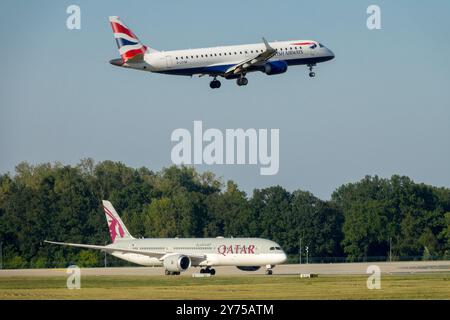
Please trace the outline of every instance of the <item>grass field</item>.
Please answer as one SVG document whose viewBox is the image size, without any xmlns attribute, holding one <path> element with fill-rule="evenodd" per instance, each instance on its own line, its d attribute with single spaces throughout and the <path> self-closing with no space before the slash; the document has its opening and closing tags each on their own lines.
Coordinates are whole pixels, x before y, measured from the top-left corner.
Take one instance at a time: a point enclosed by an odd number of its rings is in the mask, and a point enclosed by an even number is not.
<svg viewBox="0 0 450 320">
<path fill-rule="evenodd" d="M 264 299 L 450 299 L 450 273 L 435 273 L 431 274 L 385 275 L 381 277 L 381 290 L 369 290 L 366 286 L 367 276 L 321 276 L 317 278 L 303 279 L 298 276 L 230 276 L 203 278 L 151 276 L 141 277 L 117 276 L 86 276 L 81 278 L 81 290 L 70 290 L 66 288 L 66 276 L 50 277 L 20 277 L 0 278 L 0 299 L 255 299 L 259 300 Z"/>
</svg>

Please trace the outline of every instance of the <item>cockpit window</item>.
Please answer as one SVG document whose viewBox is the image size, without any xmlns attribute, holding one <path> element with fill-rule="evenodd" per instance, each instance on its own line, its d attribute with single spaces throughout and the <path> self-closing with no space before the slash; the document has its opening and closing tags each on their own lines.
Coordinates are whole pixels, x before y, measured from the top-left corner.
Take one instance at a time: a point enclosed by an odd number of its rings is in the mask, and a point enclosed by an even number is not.
<svg viewBox="0 0 450 320">
<path fill-rule="evenodd" d="M 275 250 L 275 247 L 270 247 L 271 252 L 272 251 Z"/>
<path fill-rule="evenodd" d="M 319 47 L 321 48 L 325 47 L 320 43 L 319 42 Z"/>
<path fill-rule="evenodd" d="M 276 250 L 281 250 L 281 248 L 279 247 L 275 247 Z"/>
</svg>

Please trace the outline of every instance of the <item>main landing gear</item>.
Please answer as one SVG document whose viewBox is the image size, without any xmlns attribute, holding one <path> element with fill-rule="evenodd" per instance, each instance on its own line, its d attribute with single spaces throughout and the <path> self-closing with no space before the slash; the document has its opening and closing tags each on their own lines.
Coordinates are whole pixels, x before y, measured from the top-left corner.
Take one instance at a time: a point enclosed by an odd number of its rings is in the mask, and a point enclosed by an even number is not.
<svg viewBox="0 0 450 320">
<path fill-rule="evenodd" d="M 236 82 L 238 86 L 246 86 L 248 83 L 248 79 L 244 76 L 246 75 L 242 75 L 242 76 L 238 78 Z"/>
<path fill-rule="evenodd" d="M 308 67 L 310 72 L 309 73 L 309 77 L 313 78 L 314 76 L 315 78 L 315 72 L 313 72 L 313 67 L 316 65 L 314 64 L 309 64 Z"/>
<path fill-rule="evenodd" d="M 265 274 L 268 275 L 272 275 L 273 273 L 272 268 L 274 267 L 271 265 L 266 265 L 266 270 Z"/>
<path fill-rule="evenodd" d="M 215 275 L 216 272 L 215 269 L 209 268 L 211 267 L 208 267 L 200 269 L 200 273 L 203 274 L 208 273 L 212 275 Z"/>
<path fill-rule="evenodd" d="M 210 82 L 210 88 L 212 89 L 216 89 L 221 87 L 221 82 L 214 77 L 214 80 Z"/>
<path fill-rule="evenodd" d="M 165 271 L 165 275 L 180 275 L 180 272 L 174 272 L 166 270 Z"/>
</svg>

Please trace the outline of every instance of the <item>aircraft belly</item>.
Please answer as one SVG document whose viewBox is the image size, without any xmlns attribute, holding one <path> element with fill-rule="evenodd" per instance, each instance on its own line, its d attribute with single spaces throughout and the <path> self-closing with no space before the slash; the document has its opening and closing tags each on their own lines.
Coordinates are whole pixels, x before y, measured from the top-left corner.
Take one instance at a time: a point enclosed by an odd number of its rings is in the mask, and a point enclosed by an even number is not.
<svg viewBox="0 0 450 320">
<path fill-rule="evenodd" d="M 238 254 L 234 255 L 230 254 L 225 256 L 221 255 L 216 255 L 217 257 L 214 265 L 225 266 L 263 266 L 268 264 L 272 264 L 273 262 L 272 256 L 267 254 L 256 254 L 252 255 L 244 254 Z M 207 260 L 210 260 L 209 256 Z"/>
</svg>

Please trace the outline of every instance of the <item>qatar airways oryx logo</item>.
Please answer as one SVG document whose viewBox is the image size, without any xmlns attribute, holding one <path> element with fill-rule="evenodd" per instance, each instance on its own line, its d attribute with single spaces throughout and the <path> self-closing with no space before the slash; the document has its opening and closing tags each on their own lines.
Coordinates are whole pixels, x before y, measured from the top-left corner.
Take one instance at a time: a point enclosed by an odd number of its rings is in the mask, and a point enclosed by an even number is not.
<svg viewBox="0 0 450 320">
<path fill-rule="evenodd" d="M 107 217 L 108 224 L 111 238 L 114 243 L 117 236 L 118 234 L 122 239 L 124 236 L 124 231 L 118 220 L 115 218 L 113 214 L 108 208 L 104 207 L 104 211 Z"/>
<path fill-rule="evenodd" d="M 217 249 L 218 253 L 225 256 L 228 254 L 255 254 L 255 245 L 241 245 L 237 244 L 235 245 L 220 245 Z"/>
<path fill-rule="evenodd" d="M 188 129 L 180 128 L 173 131 L 171 137 L 171 142 L 178 142 L 172 147 L 171 158 L 172 162 L 177 165 L 186 164 L 205 164 L 210 165 L 217 164 L 221 165 L 225 164 L 229 165 L 240 164 L 260 165 L 260 175 L 274 175 L 278 173 L 279 167 L 279 129 L 270 129 L 270 136 L 269 129 L 226 129 L 224 134 L 220 129 L 210 128 L 204 131 L 202 121 L 194 121 L 193 135 Z"/>
</svg>

